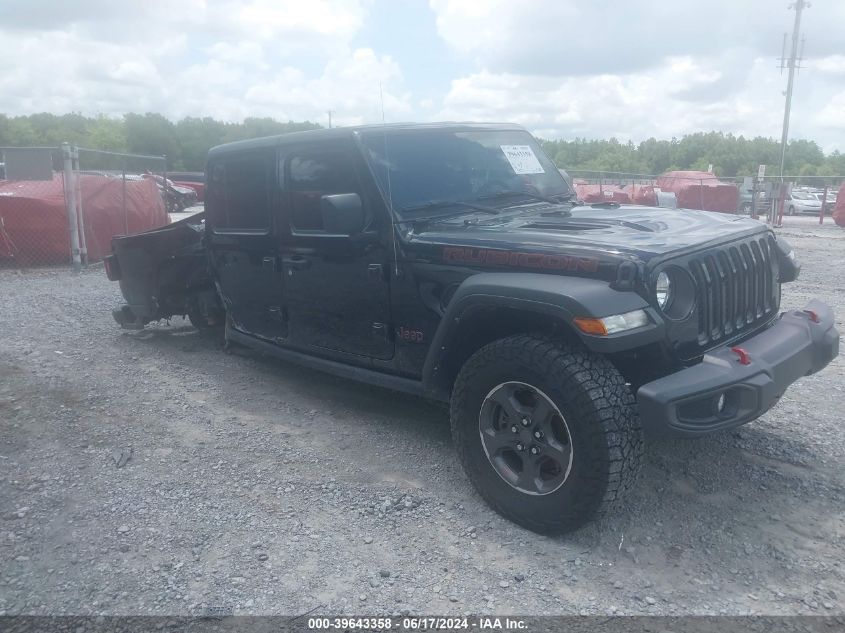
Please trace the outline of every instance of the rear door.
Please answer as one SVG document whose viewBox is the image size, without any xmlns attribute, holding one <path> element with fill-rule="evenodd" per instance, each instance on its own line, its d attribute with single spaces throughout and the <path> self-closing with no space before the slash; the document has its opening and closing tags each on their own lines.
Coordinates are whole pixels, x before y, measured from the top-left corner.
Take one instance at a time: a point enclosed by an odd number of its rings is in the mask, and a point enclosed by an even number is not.
<svg viewBox="0 0 845 633">
<path fill-rule="evenodd" d="M 273 210 L 279 203 L 276 170 L 275 150 L 271 148 L 221 156 L 208 166 L 208 189 L 206 193 L 207 226 L 210 255 L 221 295 L 233 326 L 240 331 L 274 341 L 279 341 L 287 337 L 287 324 L 284 318 L 284 284 L 282 276 Z"/>
<path fill-rule="evenodd" d="M 281 245 L 290 344 L 367 358 L 388 359 L 393 356 L 393 339 L 390 324 L 388 269 L 392 251 L 388 244 L 389 227 L 383 207 L 361 157 L 350 141 L 285 148 L 279 156 L 283 185 L 283 202 L 287 224 Z M 352 236 L 331 235 L 324 229 L 321 211 L 321 196 L 351 193 L 360 195 L 366 218 L 362 231 Z"/>
</svg>

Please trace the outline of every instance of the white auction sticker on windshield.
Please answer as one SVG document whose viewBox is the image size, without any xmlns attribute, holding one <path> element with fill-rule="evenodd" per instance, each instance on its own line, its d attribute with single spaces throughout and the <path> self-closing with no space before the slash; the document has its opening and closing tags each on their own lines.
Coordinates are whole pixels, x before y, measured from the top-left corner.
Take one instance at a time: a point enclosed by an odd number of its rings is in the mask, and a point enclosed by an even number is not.
<svg viewBox="0 0 845 633">
<path fill-rule="evenodd" d="M 536 174 L 545 173 L 544 169 L 540 163 L 532 149 L 529 145 L 502 145 L 501 148 L 505 156 L 516 174 Z"/>
</svg>

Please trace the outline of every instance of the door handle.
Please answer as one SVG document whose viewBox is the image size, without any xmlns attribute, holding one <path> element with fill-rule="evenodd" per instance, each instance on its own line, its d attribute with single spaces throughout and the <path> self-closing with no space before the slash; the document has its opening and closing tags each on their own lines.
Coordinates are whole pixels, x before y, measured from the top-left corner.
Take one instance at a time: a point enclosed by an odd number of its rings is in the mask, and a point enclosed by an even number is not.
<svg viewBox="0 0 845 633">
<path fill-rule="evenodd" d="M 290 268 L 296 270 L 304 270 L 310 268 L 311 264 L 311 260 L 301 255 L 292 255 L 294 256 L 284 257 L 283 259 L 283 263 Z"/>
</svg>

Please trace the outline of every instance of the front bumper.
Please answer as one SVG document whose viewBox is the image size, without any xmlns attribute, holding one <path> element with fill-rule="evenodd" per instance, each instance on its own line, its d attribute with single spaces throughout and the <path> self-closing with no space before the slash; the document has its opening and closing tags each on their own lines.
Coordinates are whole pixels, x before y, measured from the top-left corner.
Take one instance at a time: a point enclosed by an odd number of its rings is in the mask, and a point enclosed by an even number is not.
<svg viewBox="0 0 845 633">
<path fill-rule="evenodd" d="M 705 355 L 700 363 L 644 385 L 636 392 L 641 421 L 646 432 L 666 436 L 694 437 L 744 424 L 757 418 L 773 406 L 789 385 L 799 378 L 819 371 L 838 355 L 839 334 L 834 325 L 834 315 L 830 307 L 820 301 L 811 300 L 804 309 L 783 313 L 778 321 L 763 332 L 731 348 L 724 347 Z M 747 354 L 748 364 L 743 364 L 738 348 Z M 724 406 L 719 408 L 720 396 Z"/>
</svg>

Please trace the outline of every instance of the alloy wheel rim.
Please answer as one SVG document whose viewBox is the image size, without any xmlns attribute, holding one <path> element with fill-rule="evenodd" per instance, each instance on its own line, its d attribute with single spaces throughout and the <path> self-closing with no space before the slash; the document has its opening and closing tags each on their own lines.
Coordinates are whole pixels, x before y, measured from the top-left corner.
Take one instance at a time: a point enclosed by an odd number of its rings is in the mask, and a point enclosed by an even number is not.
<svg viewBox="0 0 845 633">
<path fill-rule="evenodd" d="M 497 474 L 512 487 L 525 494 L 540 496 L 553 493 L 563 485 L 570 474 L 573 458 L 573 449 L 569 428 L 564 417 L 551 399 L 538 388 L 523 382 L 511 381 L 496 385 L 483 400 L 479 415 L 479 434 L 486 457 Z"/>
</svg>

